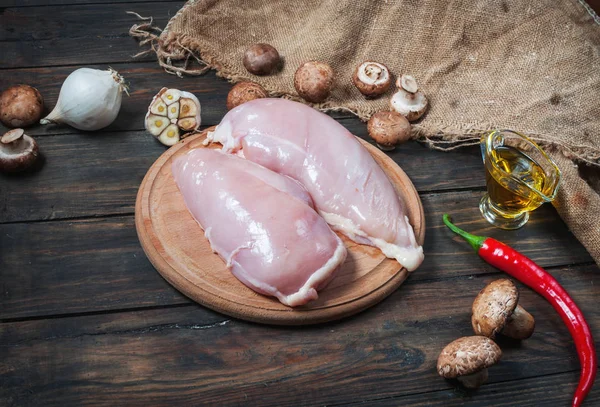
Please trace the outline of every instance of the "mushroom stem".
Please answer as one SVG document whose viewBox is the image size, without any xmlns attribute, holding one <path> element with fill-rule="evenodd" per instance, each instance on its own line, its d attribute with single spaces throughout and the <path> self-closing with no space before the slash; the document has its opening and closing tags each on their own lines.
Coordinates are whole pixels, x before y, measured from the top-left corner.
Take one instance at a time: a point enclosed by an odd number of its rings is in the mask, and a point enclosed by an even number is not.
<svg viewBox="0 0 600 407">
<path fill-rule="evenodd" d="M 519 305 L 515 309 L 500 333 L 511 338 L 520 340 L 529 338 L 533 334 L 535 326 L 535 321 L 532 315 Z"/>
<path fill-rule="evenodd" d="M 484 369 L 469 375 L 461 376 L 457 378 L 460 383 L 466 388 L 471 389 L 475 389 L 479 387 L 483 384 L 488 380 L 488 369 Z"/>
<path fill-rule="evenodd" d="M 0 172 L 15 172 L 22 171 L 30 167 L 36 160 L 39 154 L 37 144 L 34 139 L 24 133 L 23 129 L 13 129 L 3 135 L 0 139 Z"/>
</svg>

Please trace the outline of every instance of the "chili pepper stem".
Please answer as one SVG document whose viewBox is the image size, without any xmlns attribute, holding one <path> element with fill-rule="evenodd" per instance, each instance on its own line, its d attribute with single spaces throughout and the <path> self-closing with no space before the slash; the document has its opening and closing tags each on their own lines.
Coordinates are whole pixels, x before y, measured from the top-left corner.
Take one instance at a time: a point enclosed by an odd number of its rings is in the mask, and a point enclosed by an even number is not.
<svg viewBox="0 0 600 407">
<path fill-rule="evenodd" d="M 443 214 L 443 221 L 452 231 L 460 236 L 466 240 L 471 246 L 476 253 L 482 247 L 484 240 L 485 242 L 486 237 L 478 236 L 469 233 L 459 228 L 451 222 L 451 217 L 447 214 Z"/>
</svg>

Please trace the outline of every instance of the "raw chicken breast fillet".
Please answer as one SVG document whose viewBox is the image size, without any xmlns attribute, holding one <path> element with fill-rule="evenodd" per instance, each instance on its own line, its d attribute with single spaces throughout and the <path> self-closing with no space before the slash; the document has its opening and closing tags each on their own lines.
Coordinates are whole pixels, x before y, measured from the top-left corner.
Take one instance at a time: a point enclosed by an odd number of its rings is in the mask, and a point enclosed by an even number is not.
<svg viewBox="0 0 600 407">
<path fill-rule="evenodd" d="M 304 188 L 295 181 L 237 156 L 225 154 L 217 150 L 200 148 L 193 150 L 175 160 L 172 166 L 172 171 L 177 184 L 192 215 L 204 230 L 213 250 L 223 258 L 227 266 L 238 279 L 253 290 L 263 294 L 277 297 L 284 305 L 299 306 L 317 298 L 317 291 L 325 286 L 345 259 L 347 253 L 344 244 L 323 219 L 311 208 L 312 203 Z"/>
<path fill-rule="evenodd" d="M 369 153 L 354 136 L 332 118 L 306 105 L 282 99 L 271 99 L 265 98 L 247 102 L 228 112 L 215 130 L 208 135 L 207 143 L 212 141 L 221 143 L 225 152 L 240 152 L 247 159 L 279 173 L 295 179 L 304 185 L 311 196 L 318 212 L 334 229 L 340 231 L 356 242 L 376 246 L 389 258 L 394 258 L 409 271 L 416 269 L 423 260 L 423 249 L 417 243 L 402 202 L 388 178 Z"/>
</svg>

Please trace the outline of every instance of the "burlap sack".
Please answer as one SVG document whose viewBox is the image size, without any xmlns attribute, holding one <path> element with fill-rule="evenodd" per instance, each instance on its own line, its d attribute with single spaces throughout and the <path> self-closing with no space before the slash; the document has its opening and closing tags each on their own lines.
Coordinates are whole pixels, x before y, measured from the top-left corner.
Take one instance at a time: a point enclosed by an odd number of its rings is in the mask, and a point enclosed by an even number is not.
<svg viewBox="0 0 600 407">
<path fill-rule="evenodd" d="M 600 166 L 600 20 L 584 1 L 568 0 L 509 1 L 453 0 L 314 0 L 296 1 L 274 0 L 197 0 L 189 2 L 173 17 L 160 35 L 150 22 L 132 26 L 131 34 L 152 45 L 160 64 L 170 73 L 199 74 L 210 68 L 216 69 L 218 74 L 233 81 L 248 79 L 261 83 L 271 94 L 294 98 L 293 75 L 298 65 L 310 59 L 328 62 L 336 70 L 337 85 L 327 102 L 317 106 L 322 109 L 349 110 L 365 120 L 374 112 L 385 109 L 393 89 L 380 99 L 367 101 L 352 84 L 351 77 L 356 66 L 368 59 L 385 63 L 394 74 L 409 73 L 415 76 L 431 102 L 429 111 L 423 120 L 414 126 L 413 136 L 435 148 L 450 149 L 462 145 L 477 144 L 483 131 L 495 128 L 507 128 L 523 132 L 544 146 L 557 162 L 563 173 L 563 184 L 554 206 L 576 236 L 600 265 L 600 197 L 579 174 L 576 164 Z M 249 74 L 242 65 L 243 51 L 257 41 L 273 44 L 285 58 L 284 68 L 275 75 L 260 77 Z M 201 65 L 189 64 L 195 60 Z"/>
</svg>

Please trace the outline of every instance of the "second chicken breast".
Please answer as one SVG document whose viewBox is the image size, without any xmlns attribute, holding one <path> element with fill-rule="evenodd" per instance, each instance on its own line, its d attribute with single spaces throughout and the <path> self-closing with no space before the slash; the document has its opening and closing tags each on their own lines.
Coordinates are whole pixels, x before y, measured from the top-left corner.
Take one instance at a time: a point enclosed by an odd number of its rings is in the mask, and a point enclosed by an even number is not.
<svg viewBox="0 0 600 407">
<path fill-rule="evenodd" d="M 175 160 L 172 166 L 173 175 L 190 212 L 204 230 L 213 250 L 221 256 L 232 273 L 243 283 L 259 293 L 276 297 L 284 304 L 290 306 L 302 305 L 318 297 L 317 291 L 324 287 L 344 261 L 347 253 L 343 243 L 311 206 L 310 198 L 296 181 L 236 156 L 225 154 L 216 150 L 199 148 L 191 151 Z"/>
</svg>

